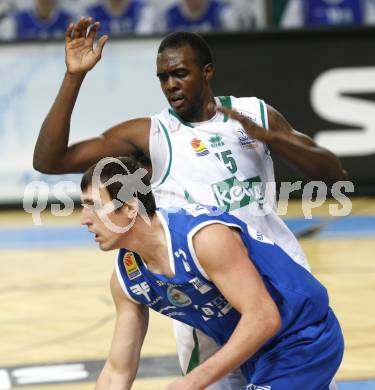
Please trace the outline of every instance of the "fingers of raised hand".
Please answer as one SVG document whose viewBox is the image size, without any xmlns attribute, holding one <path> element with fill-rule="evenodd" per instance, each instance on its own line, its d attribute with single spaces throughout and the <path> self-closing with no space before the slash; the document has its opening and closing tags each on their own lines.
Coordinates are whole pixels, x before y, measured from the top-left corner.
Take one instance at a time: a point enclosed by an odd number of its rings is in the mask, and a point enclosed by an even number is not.
<svg viewBox="0 0 375 390">
<path fill-rule="evenodd" d="M 99 30 L 101 25 L 98 21 L 94 23 L 90 26 L 89 32 L 87 36 L 93 41 L 94 41 L 98 28 Z"/>
<path fill-rule="evenodd" d="M 74 26 L 73 33 L 73 39 L 77 39 L 82 37 L 85 38 L 86 38 L 88 28 L 92 22 L 92 18 L 88 17 L 89 18 L 80 18 L 80 19 L 76 25 Z"/>
<path fill-rule="evenodd" d="M 105 44 L 108 40 L 108 35 L 104 35 L 98 40 L 95 48 L 94 51 L 98 59 L 99 57 L 100 59 L 102 52 L 103 48 Z"/>
<path fill-rule="evenodd" d="M 231 118 L 241 123 L 244 127 L 247 126 L 247 127 L 252 125 L 252 122 L 247 118 L 243 115 L 238 112 L 238 111 L 231 109 L 230 109 L 223 107 L 217 107 L 217 110 L 227 115 Z"/>
<path fill-rule="evenodd" d="M 71 22 L 66 30 L 65 34 L 65 38 L 66 42 L 70 42 L 72 38 L 70 37 L 72 37 L 72 33 L 74 26 L 73 22 L 72 24 Z"/>
</svg>

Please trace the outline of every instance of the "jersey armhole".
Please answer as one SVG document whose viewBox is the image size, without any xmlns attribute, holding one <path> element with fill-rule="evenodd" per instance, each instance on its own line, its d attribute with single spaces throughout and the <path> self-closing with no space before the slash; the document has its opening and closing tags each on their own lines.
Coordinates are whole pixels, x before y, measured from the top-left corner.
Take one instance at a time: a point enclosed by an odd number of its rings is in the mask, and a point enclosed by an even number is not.
<svg viewBox="0 0 375 390">
<path fill-rule="evenodd" d="M 151 117 L 151 123 L 149 144 L 150 156 L 152 168 L 152 174 L 151 183 L 153 190 L 163 184 L 166 179 L 169 175 L 171 167 L 172 161 L 172 147 L 167 128 L 164 125 L 159 119 L 155 117 Z M 157 164 L 155 163 L 162 158 L 161 164 Z M 159 142 L 155 141 L 159 140 Z"/>
<path fill-rule="evenodd" d="M 265 102 L 263 100 L 259 99 L 260 113 L 263 129 L 264 128 L 268 130 L 269 129 L 268 118 L 267 106 Z"/>
<path fill-rule="evenodd" d="M 116 258 L 115 267 L 117 278 L 122 289 L 126 296 L 133 302 L 137 304 L 140 304 L 140 302 L 136 301 L 130 294 L 123 279 L 122 273 L 120 267 L 118 258 L 117 260 Z"/>
<path fill-rule="evenodd" d="M 213 224 L 221 224 L 230 227 L 238 228 L 239 229 L 243 232 L 243 230 L 241 226 L 236 224 L 228 223 L 218 220 L 210 220 L 201 223 L 193 228 L 189 233 L 187 237 L 188 247 L 195 265 L 201 274 L 206 280 L 211 281 L 211 280 L 201 265 L 195 251 L 193 243 L 193 238 L 196 233 L 204 227 Z"/>
</svg>

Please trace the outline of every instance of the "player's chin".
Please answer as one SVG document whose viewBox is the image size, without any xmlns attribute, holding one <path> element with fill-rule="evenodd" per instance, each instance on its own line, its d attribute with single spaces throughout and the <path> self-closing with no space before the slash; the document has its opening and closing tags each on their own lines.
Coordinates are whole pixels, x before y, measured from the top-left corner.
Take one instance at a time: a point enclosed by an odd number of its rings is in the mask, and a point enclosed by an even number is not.
<svg viewBox="0 0 375 390">
<path fill-rule="evenodd" d="M 103 251 L 109 251 L 113 249 L 114 249 L 113 245 L 112 245 L 108 242 L 99 242 L 99 248 Z"/>
</svg>

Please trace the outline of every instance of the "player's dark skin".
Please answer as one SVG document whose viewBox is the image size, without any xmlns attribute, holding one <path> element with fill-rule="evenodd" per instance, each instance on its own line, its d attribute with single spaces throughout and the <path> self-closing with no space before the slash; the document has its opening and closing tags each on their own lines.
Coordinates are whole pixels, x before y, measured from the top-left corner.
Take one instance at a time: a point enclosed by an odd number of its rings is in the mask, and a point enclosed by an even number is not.
<svg viewBox="0 0 375 390">
<path fill-rule="evenodd" d="M 150 160 L 149 139 L 151 119 L 146 117 L 122 122 L 105 131 L 102 135 L 68 146 L 71 117 L 80 88 L 85 76 L 99 61 L 108 36 L 101 37 L 95 46 L 94 41 L 100 22 L 93 23 L 92 18 L 82 18 L 77 24 L 69 26 L 66 33 L 66 61 L 67 69 L 63 82 L 56 98 L 42 125 L 35 148 L 33 164 L 36 170 L 46 173 L 55 174 L 77 172 L 82 172 L 103 157 L 134 155 L 148 166 Z M 216 108 L 214 104 L 214 96 L 209 83 L 215 71 L 212 63 L 201 66 L 191 47 L 186 45 L 176 48 L 168 48 L 157 55 L 157 72 L 161 87 L 169 103 L 180 117 L 186 122 L 199 122 L 211 119 L 217 109 L 223 111 L 232 118 L 239 121 L 251 137 L 267 143 L 271 150 L 279 155 L 307 178 L 326 181 L 328 184 L 346 178 L 346 173 L 342 168 L 341 163 L 333 153 L 319 146 L 309 137 L 294 130 L 284 117 L 271 106 L 267 106 L 269 126 L 269 132 L 234 111 Z M 87 35 L 88 28 L 92 23 L 93 27 Z"/>
</svg>

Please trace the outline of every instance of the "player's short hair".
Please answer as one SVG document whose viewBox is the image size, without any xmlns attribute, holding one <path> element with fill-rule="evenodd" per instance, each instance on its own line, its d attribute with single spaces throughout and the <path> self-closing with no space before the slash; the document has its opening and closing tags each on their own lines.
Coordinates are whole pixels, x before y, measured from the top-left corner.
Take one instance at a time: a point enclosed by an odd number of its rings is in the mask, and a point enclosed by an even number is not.
<svg viewBox="0 0 375 390">
<path fill-rule="evenodd" d="M 120 178 L 130 174 L 134 174 L 139 169 L 144 167 L 134 158 L 132 157 L 116 157 L 117 162 L 113 161 L 106 163 L 100 173 L 100 183 L 106 183 L 117 175 Z M 135 197 L 144 205 L 147 215 L 151 216 L 155 213 L 156 205 L 154 197 L 151 188 L 149 174 L 147 174 L 140 179 L 144 185 L 151 189 L 145 194 L 136 190 L 132 195 L 135 199 Z M 117 199 L 123 202 L 127 201 L 129 199 L 118 199 L 119 191 L 123 189 L 124 183 L 120 180 L 116 180 L 106 186 L 106 188 L 110 196 L 111 200 Z M 80 188 L 82 192 L 92 185 L 94 171 L 97 164 L 94 164 L 85 172 L 81 180 Z"/>
<path fill-rule="evenodd" d="M 213 63 L 211 51 L 206 41 L 199 35 L 194 33 L 188 32 L 173 32 L 165 37 L 160 44 L 158 50 L 158 54 L 162 52 L 168 48 L 179 48 L 185 46 L 190 46 L 195 53 L 198 64 L 202 67 L 209 63 Z"/>
</svg>

